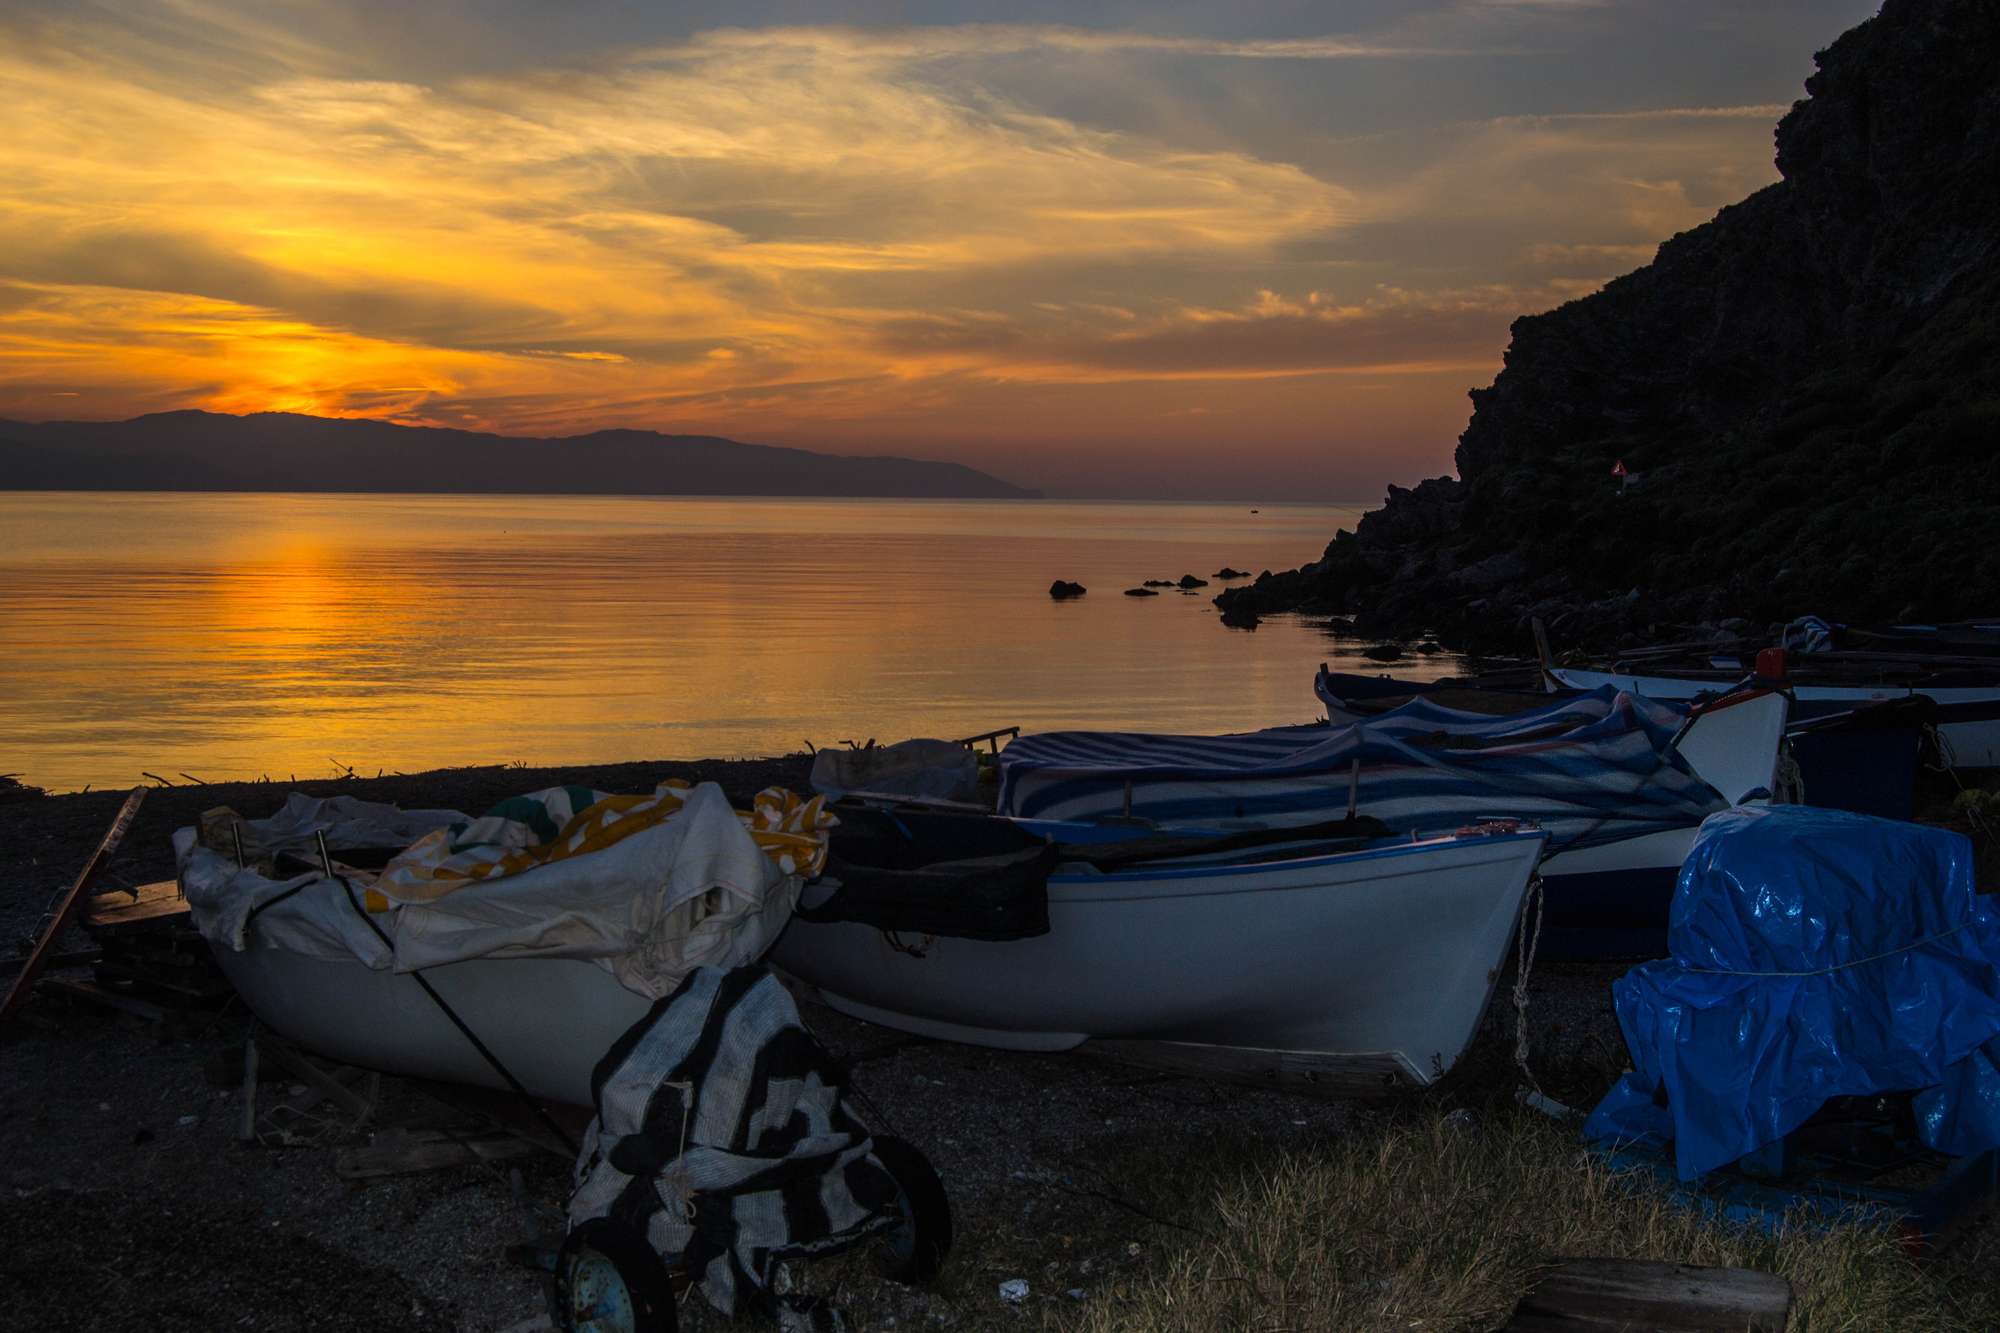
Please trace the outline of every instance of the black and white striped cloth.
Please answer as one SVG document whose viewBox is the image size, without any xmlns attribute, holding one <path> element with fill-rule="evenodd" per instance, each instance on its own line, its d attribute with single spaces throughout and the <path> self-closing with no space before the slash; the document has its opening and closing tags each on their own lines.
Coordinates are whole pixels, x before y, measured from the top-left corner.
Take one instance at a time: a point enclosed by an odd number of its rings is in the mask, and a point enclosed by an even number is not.
<svg viewBox="0 0 2000 1333">
<path fill-rule="evenodd" d="M 872 1157 L 869 1133 L 842 1102 L 843 1074 L 802 1023 L 790 994 L 762 967 L 699 969 L 613 1044 L 592 1074 L 596 1115 L 581 1147 L 569 1210 L 571 1226 L 603 1216 L 642 1234 L 660 1255 L 679 1260 L 712 1305 L 727 1315 L 746 1308 L 793 1326 L 806 1306 L 773 1292 L 779 1262 L 832 1254 L 880 1234 L 900 1223 L 895 1179 Z"/>
<path fill-rule="evenodd" d="M 1000 815 L 1077 823 L 1129 812 L 1167 830 L 1212 829 L 1231 819 L 1282 829 L 1338 818 L 1349 802 L 1394 829 L 1440 835 L 1466 823 L 1496 816 L 1532 820 L 1549 833 L 1549 852 L 1600 845 L 1672 828 L 1693 828 L 1729 802 L 1698 776 L 1673 744 L 1689 706 L 1605 689 L 1498 719 L 1467 714 L 1419 701 L 1374 718 L 1325 727 L 1289 727 L 1236 735 L 1192 736 L 1076 731 L 1021 736 L 1001 753 Z M 1492 744 L 1465 750 L 1416 744 L 1426 733 L 1482 739 Z"/>
</svg>

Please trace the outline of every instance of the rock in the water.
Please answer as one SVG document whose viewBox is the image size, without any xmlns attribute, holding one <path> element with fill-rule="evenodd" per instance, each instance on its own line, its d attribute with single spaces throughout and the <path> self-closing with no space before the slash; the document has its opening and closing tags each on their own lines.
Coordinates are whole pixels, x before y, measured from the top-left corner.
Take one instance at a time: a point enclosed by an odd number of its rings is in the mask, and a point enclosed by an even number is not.
<svg viewBox="0 0 2000 1333">
<path fill-rule="evenodd" d="M 1260 617 L 1253 611 L 1238 609 L 1224 610 L 1220 622 L 1227 627 L 1254 631 L 1260 622 Z"/>
<path fill-rule="evenodd" d="M 1156 589 L 1148 587 L 1139 587 L 1125 590 L 1125 595 L 1135 597 L 1151 597 L 1160 595 Z"/>
<path fill-rule="evenodd" d="M 1208 586 L 1208 580 L 1198 578 L 1191 574 L 1186 574 L 1178 582 L 1177 586 L 1183 589 L 1191 589 Z"/>
<path fill-rule="evenodd" d="M 1362 656 L 1372 660 L 1386 662 L 1399 660 L 1403 655 L 1402 649 L 1398 646 L 1393 644 L 1378 644 L 1365 648 L 1362 652 Z"/>
<path fill-rule="evenodd" d="M 1237 570 L 1232 567 L 1226 565 L 1212 576 L 1216 579 L 1228 580 L 1249 577 L 1246 571 Z"/>
<path fill-rule="evenodd" d="M 1165 588 L 1178 586 L 1173 580 L 1145 580 L 1142 586 L 1150 588 Z"/>
<path fill-rule="evenodd" d="M 1049 595 L 1056 600 L 1064 600 L 1082 596 L 1086 591 L 1085 587 L 1078 583 L 1065 581 L 1058 579 L 1050 586 Z"/>
</svg>

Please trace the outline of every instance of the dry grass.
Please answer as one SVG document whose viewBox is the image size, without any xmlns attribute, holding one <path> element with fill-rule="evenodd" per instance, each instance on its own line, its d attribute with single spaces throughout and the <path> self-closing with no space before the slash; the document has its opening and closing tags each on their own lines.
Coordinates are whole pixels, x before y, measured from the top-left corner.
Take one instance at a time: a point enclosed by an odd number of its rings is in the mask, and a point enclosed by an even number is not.
<svg viewBox="0 0 2000 1333">
<path fill-rule="evenodd" d="M 1753 1267 L 1784 1275 L 1798 1296 L 1791 1327 L 1799 1333 L 1917 1329 L 1932 1333 L 2000 1328 L 2000 1310 L 1985 1283 L 1923 1275 L 1909 1264 L 1886 1229 L 1796 1224 L 1775 1235 L 1702 1219 L 1674 1194 L 1638 1177 L 1613 1172 L 1581 1151 L 1573 1131 L 1529 1115 L 1489 1120 L 1483 1134 L 1460 1131 L 1432 1113 L 1302 1150 L 1261 1153 L 1213 1171 L 1206 1191 L 1196 1191 L 1183 1155 L 1179 1190 L 1159 1176 L 1155 1191 L 1203 1201 L 1181 1215 L 1191 1231 L 1174 1233 L 1148 1271 L 1072 1311 L 1049 1311 L 1051 1324 L 1072 1333 L 1227 1333 L 1412 1329 L 1481 1333 L 1501 1326 L 1540 1262 L 1552 1257 L 1613 1256 Z"/>
</svg>

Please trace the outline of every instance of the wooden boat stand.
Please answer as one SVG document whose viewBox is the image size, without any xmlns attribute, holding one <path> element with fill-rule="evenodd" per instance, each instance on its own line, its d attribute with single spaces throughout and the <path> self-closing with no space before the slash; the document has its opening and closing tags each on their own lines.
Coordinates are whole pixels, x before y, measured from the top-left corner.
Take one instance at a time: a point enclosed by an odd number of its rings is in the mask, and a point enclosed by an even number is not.
<svg viewBox="0 0 2000 1333">
<path fill-rule="evenodd" d="M 442 1168 L 488 1164 L 543 1151 L 569 1162 L 574 1156 L 513 1094 L 421 1079 L 403 1080 L 441 1105 L 439 1110 L 380 1125 L 365 1141 L 342 1148 L 334 1162 L 335 1174 L 351 1183 Z M 245 1039 L 238 1138 L 245 1146 L 315 1147 L 333 1132 L 356 1133 L 377 1119 L 382 1102 L 383 1075 L 305 1053 L 275 1034 L 263 1030 Z M 260 1110 L 259 1083 L 272 1063 L 305 1086 L 301 1090 Z M 544 1102 L 540 1108 L 574 1136 L 580 1138 L 592 1115 L 588 1109 Z M 349 1116 L 351 1123 L 339 1125 L 317 1113 L 324 1102 Z"/>
<path fill-rule="evenodd" d="M 1679 1182 L 1671 1150 L 1630 1143 L 1599 1152 L 1612 1166 L 1644 1169 L 1695 1198 L 1701 1207 L 1730 1221 L 1775 1227 L 1804 1205 L 1830 1220 L 1869 1214 L 1892 1217 L 1905 1252 L 1918 1267 L 1927 1264 L 2000 1200 L 2000 1149 L 1956 1158 L 1930 1150 L 1916 1139 L 1914 1120 L 1895 1108 L 1896 1097 L 1836 1098 L 1815 1117 L 1783 1139 L 1686 1184 Z"/>
<path fill-rule="evenodd" d="M 56 955 L 60 941 L 83 907 L 90 891 L 107 870 L 112 856 L 133 822 L 144 799 L 146 788 L 140 787 L 131 792 L 95 852 L 60 900 L 41 939 L 11 983 L 4 999 L 0 999 L 0 1026 L 18 1012 L 45 968 Z"/>
<path fill-rule="evenodd" d="M 1614 1258 L 1589 1258 L 1552 1262 L 1517 1305 L 1508 1323 L 1497 1333 L 1723 1333 L 1785 1333 L 1793 1301 L 1793 1291 L 1785 1278 L 1757 1270 Z"/>
</svg>

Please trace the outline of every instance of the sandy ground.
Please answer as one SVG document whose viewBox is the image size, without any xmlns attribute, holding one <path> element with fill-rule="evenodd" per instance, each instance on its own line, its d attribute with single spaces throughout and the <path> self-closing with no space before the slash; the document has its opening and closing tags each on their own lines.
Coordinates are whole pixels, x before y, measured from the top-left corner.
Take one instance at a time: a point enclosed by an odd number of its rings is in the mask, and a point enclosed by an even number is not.
<svg viewBox="0 0 2000 1333">
<path fill-rule="evenodd" d="M 129 1330 L 452 1329 L 480 1333 L 535 1325 L 543 1310 L 539 1280 L 506 1264 L 501 1251 L 535 1227 L 523 1200 L 559 1211 L 568 1187 L 568 1163 L 540 1154 L 492 1171 L 466 1166 L 353 1186 L 334 1176 L 334 1155 L 370 1131 L 329 1112 L 314 1144 L 274 1150 L 235 1141 L 239 1090 L 210 1081 L 207 1067 L 246 1030 L 241 1011 L 166 1031 L 131 1017 L 39 998 L 0 1040 L 0 1298 L 0 1327 Z M 849 1071 L 865 1120 L 914 1142 L 941 1170 L 955 1210 L 959 1242 L 939 1284 L 919 1290 L 884 1282 L 860 1254 L 814 1266 L 801 1280 L 833 1297 L 862 1329 L 1011 1327 L 1081 1301 L 1111 1300 L 1158 1243 L 1162 1160 L 1353 1133 L 1387 1110 L 1383 1103 L 1337 1101 L 1147 1073 L 1075 1055 L 1026 1055 L 920 1040 L 809 1006 L 805 1018 Z M 667 776 L 718 780 L 737 803 L 772 782 L 804 787 L 805 755 L 782 759 L 556 770 L 478 768 L 382 779 L 299 784 L 302 790 L 477 812 L 511 794 L 568 781 L 633 792 Z M 88 793 L 0 805 L 0 951 L 22 955 L 50 898 L 87 858 L 124 794 Z M 1586 1107 L 1625 1062 L 1607 989 L 1620 965 L 1549 964 L 1532 977 L 1533 1066 L 1549 1094 Z M 280 805 L 289 785 L 242 784 L 152 791 L 112 870 L 132 885 L 172 876 L 169 833 L 220 803 L 256 819 Z M 1506 976 L 1484 1031 L 1441 1095 L 1478 1103 L 1513 1094 L 1513 1015 Z M 441 1107 L 407 1084 L 386 1080 L 379 1119 L 390 1123 L 443 1115 Z M 1001 1302 L 998 1284 L 1019 1277 L 1031 1287 L 1023 1306 Z M 691 1328 L 722 1326 L 695 1298 L 683 1313 Z M 502 1176 L 517 1165 L 521 1194 Z"/>
</svg>

